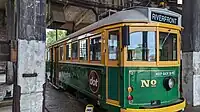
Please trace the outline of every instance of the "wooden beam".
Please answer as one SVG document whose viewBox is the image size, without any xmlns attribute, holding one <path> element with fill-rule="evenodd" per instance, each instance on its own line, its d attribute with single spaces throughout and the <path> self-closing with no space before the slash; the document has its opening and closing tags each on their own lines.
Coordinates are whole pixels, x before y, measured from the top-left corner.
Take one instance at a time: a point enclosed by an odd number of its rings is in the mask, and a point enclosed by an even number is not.
<svg viewBox="0 0 200 112">
<path fill-rule="evenodd" d="M 89 10 L 89 9 L 84 10 L 86 11 L 81 12 L 81 16 L 80 14 L 75 21 L 75 28 L 77 26 L 88 16 L 87 13 Z"/>
</svg>

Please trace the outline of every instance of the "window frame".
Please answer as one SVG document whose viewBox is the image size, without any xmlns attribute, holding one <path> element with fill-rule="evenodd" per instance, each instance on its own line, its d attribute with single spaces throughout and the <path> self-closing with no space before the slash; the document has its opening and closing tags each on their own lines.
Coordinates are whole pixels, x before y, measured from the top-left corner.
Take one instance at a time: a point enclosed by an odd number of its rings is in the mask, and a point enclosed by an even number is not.
<svg viewBox="0 0 200 112">
<path fill-rule="evenodd" d="M 105 49 L 106 49 L 105 62 L 106 66 L 113 66 L 118 67 L 119 65 L 123 66 L 124 62 L 123 59 L 123 55 L 124 55 L 122 51 L 122 28 L 120 27 L 115 27 L 117 28 L 108 29 L 106 32 L 107 37 L 106 35 L 106 41 L 104 45 Z M 116 32 L 117 30 L 119 34 L 118 37 L 118 43 L 119 41 L 118 47 L 118 51 L 119 49 L 117 56 L 118 54 L 118 59 L 114 59 L 116 60 L 109 59 L 109 48 L 108 41 L 110 36 L 110 32 Z"/>
<path fill-rule="evenodd" d="M 88 50 L 89 54 L 88 52 L 88 57 L 89 63 L 101 64 L 102 58 L 102 41 L 103 39 L 102 38 L 102 34 L 100 33 L 101 34 L 97 34 L 88 38 L 89 42 L 88 40 L 88 47 L 89 45 Z M 100 50 L 101 49 L 100 51 L 101 55 L 101 56 L 100 60 L 91 60 L 91 56 L 90 49 L 91 49 L 90 45 L 91 39 L 97 38 L 100 37 L 101 43 L 100 48 L 101 46 Z"/>
<path fill-rule="evenodd" d="M 64 45 L 62 44 L 60 45 L 59 46 L 59 61 L 64 61 L 64 55 L 65 57 L 64 52 Z M 62 56 L 63 56 L 61 60 L 61 50 L 60 52 L 61 48 L 62 46 Z"/>
<path fill-rule="evenodd" d="M 71 59 L 74 63 L 74 60 L 76 63 L 79 59 L 79 40 L 78 40 L 71 42 Z M 72 48 L 74 43 L 77 43 L 77 57 L 75 58 L 72 57 L 72 53 L 73 49 Z"/>
<path fill-rule="evenodd" d="M 65 51 L 66 49 L 65 54 L 66 54 L 65 57 L 66 62 L 67 61 L 71 61 L 72 59 L 72 57 L 70 54 L 70 57 L 66 57 L 69 56 L 69 51 L 70 53 L 71 54 L 72 49 L 71 46 L 72 46 L 71 42 L 68 43 L 66 43 L 65 46 Z M 69 45 L 69 48 L 67 50 L 67 45 Z M 70 51 L 69 50 L 70 47 Z M 68 55 L 67 53 L 68 51 Z"/>
<path fill-rule="evenodd" d="M 120 48 L 120 44 L 121 46 L 120 41 L 121 40 L 120 37 L 120 32 L 121 34 L 120 29 L 111 29 L 113 30 L 108 30 L 108 40 L 107 38 L 108 44 L 107 43 L 108 47 L 108 60 L 111 61 L 118 61 L 120 57 L 119 58 Z M 120 43 L 117 43 L 118 51 L 116 51 L 117 55 L 116 53 L 116 59 L 110 59 L 109 54 L 110 56 L 109 51 L 109 39 L 111 35 L 112 32 L 118 32 L 117 38 L 117 42 L 118 42 Z"/>
<path fill-rule="evenodd" d="M 162 50 L 161 52 L 159 47 L 159 61 L 177 61 L 178 60 L 178 56 L 176 55 L 178 55 L 177 52 L 177 40 L 178 42 L 177 38 L 178 38 L 177 35 L 177 34 L 169 32 L 171 34 L 168 34 L 168 32 L 163 32 L 159 31 L 159 35 L 162 34 L 161 33 L 165 35 L 163 36 L 168 38 L 165 40 L 165 44 L 167 41 L 167 39 L 171 38 L 170 43 L 171 44 L 166 46 L 168 47 L 169 46 L 171 47 L 166 49 L 169 50 L 170 50 L 170 55 L 167 55 L 166 59 L 161 60 L 161 59 Z M 175 37 L 176 41 L 175 45 L 176 43 L 175 47 L 174 45 L 173 39 L 175 38 L 171 37 L 173 38 L 169 37 L 166 37 L 169 35 L 170 37 L 170 35 L 177 36 Z M 159 36 L 159 41 L 161 45 L 161 41 L 160 36 Z M 176 51 L 176 53 L 174 53 L 174 52 L 174 47 Z M 164 52 L 165 50 L 163 46 Z M 162 55 L 164 58 L 165 56 Z M 162 46 L 160 45 L 159 45 L 160 47 Z M 166 38 L 161 38 L 164 39 Z M 175 54 L 175 58 L 174 56 Z"/>
<path fill-rule="evenodd" d="M 171 34 L 177 34 L 177 55 L 176 53 L 177 57 L 177 60 L 173 61 L 160 61 L 160 59 L 159 52 L 160 54 L 159 49 L 157 49 L 159 60 L 157 61 L 159 61 L 158 65 L 164 65 L 162 66 L 169 65 L 179 65 L 180 63 L 180 34 L 179 30 L 172 29 L 168 28 L 165 28 L 159 27 L 158 30 L 157 34 L 158 34 L 157 38 L 158 36 L 157 42 L 158 40 L 158 47 L 160 47 L 160 43 L 159 38 L 160 37 L 159 33 L 161 32 L 168 33 L 170 31 Z"/>
<path fill-rule="evenodd" d="M 156 66 L 158 61 L 158 57 L 155 61 L 128 61 L 127 57 L 128 47 L 127 45 L 125 48 L 124 46 L 124 52 L 123 56 L 124 54 L 124 58 L 123 62 L 124 60 L 124 65 L 127 66 Z M 131 26 L 129 31 L 131 32 L 129 33 L 134 32 L 143 32 L 141 31 L 155 32 L 155 39 L 156 53 L 156 58 L 157 56 L 157 52 L 158 54 L 157 49 L 158 48 L 157 44 L 158 46 L 157 42 L 158 38 L 157 31 L 157 27 L 144 27 L 140 26 L 142 27 L 137 27 Z"/>
<path fill-rule="evenodd" d="M 157 50 L 156 40 L 157 36 L 156 38 L 156 31 L 133 31 L 132 33 L 131 31 L 129 35 L 136 33 L 134 34 L 142 34 L 138 36 L 143 36 L 139 38 L 137 37 L 142 43 L 138 43 L 136 44 L 140 44 L 142 45 L 142 49 L 140 50 L 141 52 L 141 56 L 138 56 L 142 59 L 139 59 L 139 58 L 135 60 L 129 59 L 127 57 L 127 61 L 142 61 L 153 62 L 157 61 L 156 58 L 157 60 L 157 55 L 156 55 L 157 53 L 156 48 Z M 155 34 L 153 35 L 154 39 L 154 43 L 153 43 L 155 47 L 154 49 L 155 57 L 153 61 L 149 61 L 148 58 L 149 60 L 148 56 L 149 57 L 148 51 L 144 48 L 147 48 L 148 50 L 149 46 L 150 45 L 151 45 L 148 39 L 149 39 L 149 35 L 147 34 L 151 33 Z M 146 33 L 146 37 L 144 39 L 143 34 L 144 33 Z M 127 51 L 131 50 L 129 48 L 128 50 L 129 46 L 127 46 Z M 132 37 L 134 41 L 134 39 L 136 37 Z M 130 42 L 131 40 L 131 35 L 130 37 Z M 136 49 L 135 47 L 134 49 Z"/>
<path fill-rule="evenodd" d="M 157 58 L 155 62 L 141 61 L 127 61 L 127 47 L 128 46 L 124 47 L 123 53 L 124 51 L 123 57 L 124 55 L 124 66 L 134 66 L 143 67 L 148 66 L 146 67 L 153 66 L 153 67 L 160 66 L 164 67 L 167 66 L 176 66 L 180 65 L 180 53 L 179 55 L 180 49 L 181 48 L 180 41 L 181 35 L 179 29 L 175 29 L 168 27 L 152 26 L 147 27 L 141 26 L 131 26 L 130 28 L 130 32 L 143 31 L 155 31 L 156 33 L 156 51 Z M 158 50 L 157 48 L 159 48 L 159 42 L 160 44 L 159 39 L 159 32 L 169 32 L 170 29 L 171 31 L 171 33 L 177 34 L 177 61 L 160 61 L 159 56 L 159 49 Z"/>
<path fill-rule="evenodd" d="M 82 62 L 88 62 L 89 58 L 89 53 L 88 55 L 89 51 L 89 46 L 88 48 L 89 42 L 89 38 L 83 38 L 79 40 L 79 48 L 78 46 L 79 50 L 79 61 Z M 81 46 L 80 45 L 81 41 L 84 41 L 82 40 L 86 40 L 87 45 L 86 45 L 87 59 L 85 60 L 81 59 L 80 56 L 81 50 Z"/>
</svg>

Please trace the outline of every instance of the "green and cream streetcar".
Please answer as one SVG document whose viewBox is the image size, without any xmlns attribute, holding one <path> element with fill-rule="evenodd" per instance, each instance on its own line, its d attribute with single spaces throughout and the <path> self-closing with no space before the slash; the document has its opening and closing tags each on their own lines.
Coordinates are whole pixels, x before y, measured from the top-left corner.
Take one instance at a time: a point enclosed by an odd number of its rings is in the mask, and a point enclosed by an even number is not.
<svg viewBox="0 0 200 112">
<path fill-rule="evenodd" d="M 166 9 L 142 7 L 133 8 L 121 11 L 90 25 L 70 35 L 66 38 L 58 41 L 48 47 L 49 57 L 47 61 L 47 72 L 50 82 L 56 86 L 61 88 L 72 87 L 89 98 L 95 100 L 100 107 L 112 112 L 173 112 L 182 111 L 185 107 L 185 100 L 181 96 L 180 63 L 180 47 L 181 35 L 180 33 L 182 29 L 181 24 L 181 15 Z"/>
</svg>

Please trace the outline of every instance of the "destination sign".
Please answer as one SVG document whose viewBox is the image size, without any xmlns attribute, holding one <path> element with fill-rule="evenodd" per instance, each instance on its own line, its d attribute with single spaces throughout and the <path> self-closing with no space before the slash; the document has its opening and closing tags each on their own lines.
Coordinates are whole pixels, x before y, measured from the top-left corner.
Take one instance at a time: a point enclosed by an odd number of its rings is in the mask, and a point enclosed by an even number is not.
<svg viewBox="0 0 200 112">
<path fill-rule="evenodd" d="M 151 20 L 154 21 L 165 23 L 171 24 L 178 25 L 178 17 L 171 16 L 158 13 L 154 12 L 152 12 L 151 15 Z"/>
</svg>

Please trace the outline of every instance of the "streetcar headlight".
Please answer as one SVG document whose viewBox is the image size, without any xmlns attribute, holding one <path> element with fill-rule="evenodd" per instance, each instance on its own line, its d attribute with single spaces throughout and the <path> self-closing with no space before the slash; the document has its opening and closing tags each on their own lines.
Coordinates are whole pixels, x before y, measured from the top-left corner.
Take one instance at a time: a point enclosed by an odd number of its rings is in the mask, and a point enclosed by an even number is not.
<svg viewBox="0 0 200 112">
<path fill-rule="evenodd" d="M 171 90 L 174 86 L 175 85 L 175 81 L 173 77 L 166 77 L 163 82 L 163 85 L 167 91 Z"/>
<path fill-rule="evenodd" d="M 168 81 L 168 84 L 170 89 L 174 87 L 174 82 L 175 84 L 174 79 L 170 78 Z"/>
</svg>

